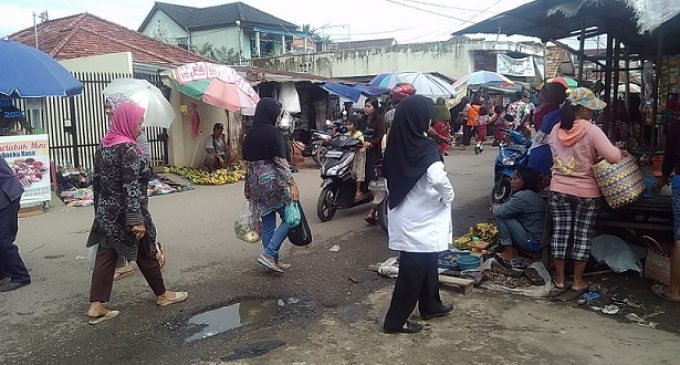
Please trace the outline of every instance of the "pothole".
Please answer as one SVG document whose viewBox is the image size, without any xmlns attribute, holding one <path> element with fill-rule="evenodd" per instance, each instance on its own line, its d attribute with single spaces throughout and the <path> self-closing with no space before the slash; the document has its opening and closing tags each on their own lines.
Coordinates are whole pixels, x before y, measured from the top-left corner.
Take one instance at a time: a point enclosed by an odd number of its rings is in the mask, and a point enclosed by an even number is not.
<svg viewBox="0 0 680 365">
<path fill-rule="evenodd" d="M 281 347 L 286 345 L 285 341 L 275 340 L 269 340 L 246 345 L 235 348 L 233 352 L 227 355 L 220 358 L 221 361 L 233 361 L 243 359 L 253 358 L 261 356 L 273 350 Z"/>
<path fill-rule="evenodd" d="M 202 326 L 201 330 L 184 339 L 184 343 L 190 343 L 197 340 L 201 340 L 221 334 L 225 332 L 239 328 L 243 326 L 267 320 L 281 309 L 283 305 L 283 301 L 274 299 L 275 300 L 243 300 L 212 310 L 195 315 L 188 320 L 189 326 Z"/>
</svg>

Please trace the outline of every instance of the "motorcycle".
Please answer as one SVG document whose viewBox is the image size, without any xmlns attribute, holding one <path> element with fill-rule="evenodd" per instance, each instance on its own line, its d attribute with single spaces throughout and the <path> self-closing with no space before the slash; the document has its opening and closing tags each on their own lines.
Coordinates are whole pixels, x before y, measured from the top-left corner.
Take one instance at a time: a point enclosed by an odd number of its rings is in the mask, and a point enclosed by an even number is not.
<svg viewBox="0 0 680 365">
<path fill-rule="evenodd" d="M 322 166 L 325 161 L 325 156 L 331 144 L 332 139 L 337 133 L 337 132 L 344 124 L 342 120 L 339 120 L 334 123 L 329 121 L 326 122 L 328 128 L 326 131 L 316 130 L 312 130 L 311 144 L 307 146 L 303 152 L 303 157 L 312 157 L 317 166 Z"/>
<path fill-rule="evenodd" d="M 299 127 L 302 122 L 300 118 L 295 117 L 286 112 L 285 111 L 277 125 L 282 134 L 287 146 L 287 160 L 291 163 L 296 149 L 300 151 L 304 156 L 305 145 L 302 142 L 295 140 L 294 136 Z"/>
<path fill-rule="evenodd" d="M 506 139 L 511 143 L 501 143 L 500 148 L 495 160 L 494 173 L 494 185 L 491 192 L 491 201 L 492 205 L 504 204 L 510 197 L 512 193 L 510 182 L 517 168 L 527 165 L 529 157 L 528 152 L 531 145 L 531 139 L 519 132 L 514 130 L 509 130 L 504 132 Z"/>
<path fill-rule="evenodd" d="M 381 228 L 387 233 L 388 231 L 388 223 L 389 197 L 387 187 L 387 180 L 382 175 L 382 160 L 378 160 L 376 164 L 376 176 L 378 177 L 369 184 L 369 191 L 373 192 L 374 196 L 372 204 L 376 207 L 377 213 L 377 221 Z"/>
<path fill-rule="evenodd" d="M 359 200 L 355 200 L 357 185 L 356 177 L 353 172 L 353 165 L 357 150 L 361 144 L 359 140 L 344 134 L 347 128 L 343 126 L 338 131 L 339 135 L 333 138 L 331 146 L 326 155 L 326 160 L 320 171 L 323 181 L 321 185 L 322 190 L 317 201 L 317 214 L 322 223 L 331 220 L 338 209 L 346 209 L 369 203 L 377 204 L 384 209 L 378 216 L 381 227 L 387 231 L 386 211 L 387 213 L 386 184 L 382 178 L 382 183 L 373 183 L 373 189 L 378 192 L 375 199 L 365 190 Z M 380 191 L 385 192 L 380 195 Z"/>
</svg>

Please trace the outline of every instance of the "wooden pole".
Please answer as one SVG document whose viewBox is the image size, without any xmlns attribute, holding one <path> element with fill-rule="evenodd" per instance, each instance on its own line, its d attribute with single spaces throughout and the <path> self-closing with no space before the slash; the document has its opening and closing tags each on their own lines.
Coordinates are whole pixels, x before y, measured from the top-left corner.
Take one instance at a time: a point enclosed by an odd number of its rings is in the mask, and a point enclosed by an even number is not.
<svg viewBox="0 0 680 365">
<path fill-rule="evenodd" d="M 630 69 L 629 71 L 630 65 L 630 59 L 629 50 L 627 45 L 624 50 L 624 55 L 625 69 L 626 69 L 625 73 L 626 77 L 625 84 L 625 103 L 626 113 L 629 119 L 631 114 L 630 105 Z"/>
<path fill-rule="evenodd" d="M 611 90 L 611 75 L 612 63 L 613 43 L 614 39 L 613 39 L 612 35 L 608 34 L 607 39 L 606 61 L 605 68 L 605 86 L 604 90 L 605 90 L 604 100 L 608 105 L 611 102 L 609 90 Z"/>
<path fill-rule="evenodd" d="M 650 137 L 650 148 L 655 145 L 656 139 L 656 130 L 658 114 L 659 96 L 659 90 L 661 67 L 663 51 L 663 47 L 664 35 L 662 27 L 659 27 L 658 31 L 659 31 L 657 54 L 655 69 L 655 88 L 653 91 L 653 117 L 651 130 Z"/>
<path fill-rule="evenodd" d="M 584 52 L 585 44 L 585 27 L 583 27 L 581 31 L 581 34 L 579 47 L 579 51 L 580 57 L 579 55 L 578 73 L 577 80 L 578 86 L 583 86 L 583 77 L 585 56 Z"/>
<path fill-rule="evenodd" d="M 621 42 L 617 39 L 615 39 L 614 51 L 613 58 L 613 64 L 616 70 L 614 71 L 613 80 L 613 87 L 607 91 L 612 94 L 612 99 L 609 110 L 608 127 L 606 131 L 609 137 L 611 138 L 611 131 L 615 121 L 616 117 L 616 111 L 618 100 L 618 89 L 620 78 L 620 55 L 621 51 L 620 48 Z"/>
</svg>

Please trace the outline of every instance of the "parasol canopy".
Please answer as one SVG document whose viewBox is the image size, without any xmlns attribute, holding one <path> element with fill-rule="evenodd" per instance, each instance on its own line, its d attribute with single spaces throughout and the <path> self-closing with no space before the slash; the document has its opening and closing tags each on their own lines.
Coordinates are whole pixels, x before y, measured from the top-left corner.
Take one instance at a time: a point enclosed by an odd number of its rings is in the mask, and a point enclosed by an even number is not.
<svg viewBox="0 0 680 365">
<path fill-rule="evenodd" d="M 112 81 L 103 91 L 104 96 L 108 97 L 117 94 L 123 95 L 128 99 L 145 109 L 145 113 L 143 127 L 152 126 L 165 128 L 169 128 L 175 117 L 175 113 L 172 106 L 158 88 L 145 80 L 126 78 L 120 78 Z"/>
</svg>

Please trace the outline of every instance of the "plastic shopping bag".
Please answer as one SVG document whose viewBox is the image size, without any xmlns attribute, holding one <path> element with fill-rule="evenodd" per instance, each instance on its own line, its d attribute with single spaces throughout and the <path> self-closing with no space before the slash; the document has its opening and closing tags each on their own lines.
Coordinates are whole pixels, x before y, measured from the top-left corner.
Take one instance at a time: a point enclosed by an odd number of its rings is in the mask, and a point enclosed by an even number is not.
<svg viewBox="0 0 680 365">
<path fill-rule="evenodd" d="M 290 242 L 297 246 L 306 246 L 312 242 L 312 233 L 305 216 L 303 208 L 299 202 L 294 202 L 293 204 L 297 205 L 299 209 L 301 219 L 299 224 L 293 228 L 289 228 L 287 236 Z"/>
<path fill-rule="evenodd" d="M 290 202 L 292 203 L 287 204 L 285 208 L 285 220 L 289 228 L 294 228 L 300 225 L 301 219 L 301 215 L 300 210 L 299 203 L 295 202 Z"/>
<path fill-rule="evenodd" d="M 258 232 L 259 218 L 253 215 L 248 201 L 246 201 L 242 207 L 239 214 L 234 223 L 234 230 L 237 238 L 248 243 L 254 243 L 260 241 L 260 235 Z"/>
</svg>

